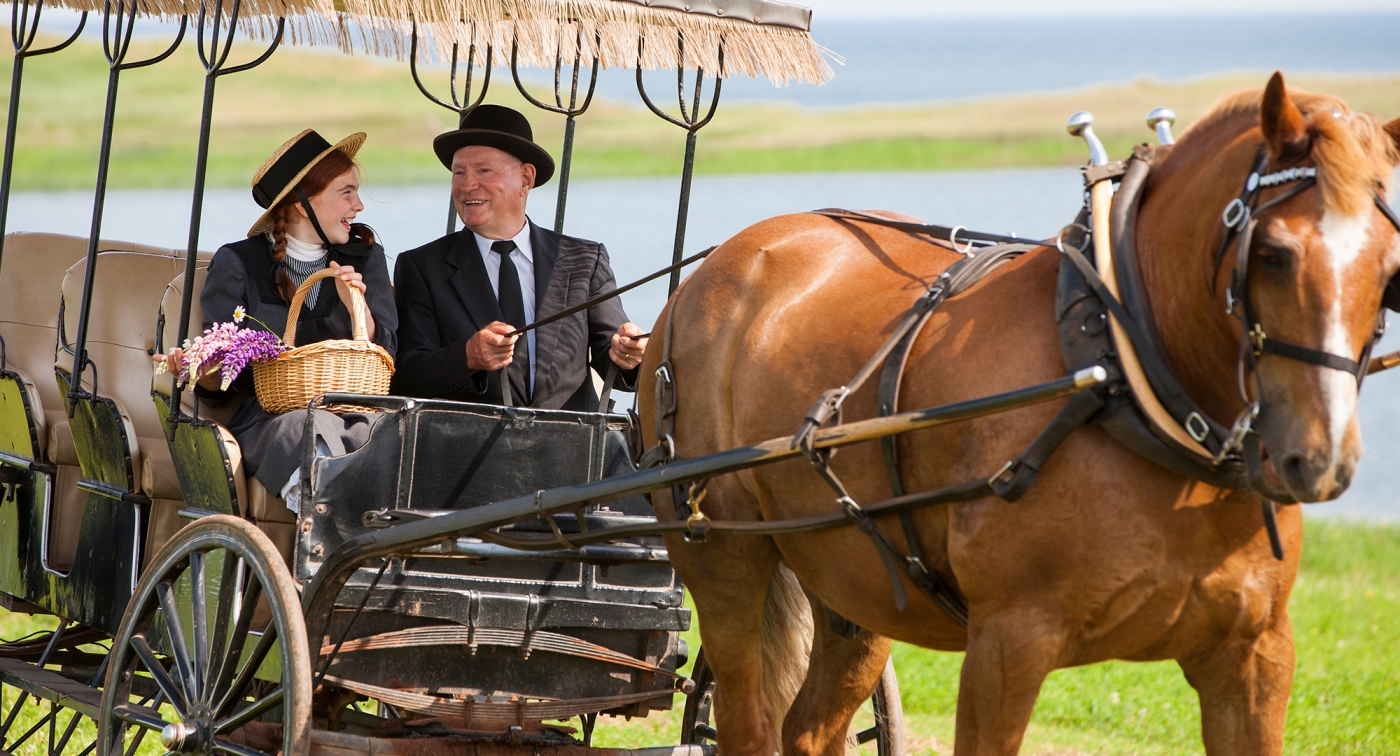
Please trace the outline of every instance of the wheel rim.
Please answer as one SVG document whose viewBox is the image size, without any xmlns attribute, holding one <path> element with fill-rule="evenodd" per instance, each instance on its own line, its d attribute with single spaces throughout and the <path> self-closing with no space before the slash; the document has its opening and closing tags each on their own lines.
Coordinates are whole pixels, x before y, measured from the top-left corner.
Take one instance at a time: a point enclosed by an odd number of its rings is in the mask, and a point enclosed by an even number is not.
<svg viewBox="0 0 1400 756">
<path fill-rule="evenodd" d="M 155 736 L 167 753 L 223 753 L 244 756 L 280 751 L 287 754 L 304 753 L 310 726 L 309 656 L 297 594 L 281 558 L 265 535 L 240 518 L 208 517 L 186 528 L 164 547 L 142 577 L 113 644 L 99 720 L 99 751 L 107 756 L 131 756 L 146 738 Z M 267 622 L 260 634 L 255 625 Z M 280 667 L 280 676 L 267 674 Z"/>
</svg>

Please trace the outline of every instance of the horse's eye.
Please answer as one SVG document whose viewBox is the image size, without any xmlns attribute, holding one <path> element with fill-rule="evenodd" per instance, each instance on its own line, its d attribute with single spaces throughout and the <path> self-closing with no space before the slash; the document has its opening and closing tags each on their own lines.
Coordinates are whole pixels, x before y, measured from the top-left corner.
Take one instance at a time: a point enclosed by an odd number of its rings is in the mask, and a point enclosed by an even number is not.
<svg viewBox="0 0 1400 756">
<path fill-rule="evenodd" d="M 1291 252 L 1283 247 L 1275 246 L 1267 244 L 1261 244 L 1257 247 L 1257 251 L 1260 261 L 1268 266 L 1277 268 L 1286 266 L 1291 258 Z"/>
</svg>

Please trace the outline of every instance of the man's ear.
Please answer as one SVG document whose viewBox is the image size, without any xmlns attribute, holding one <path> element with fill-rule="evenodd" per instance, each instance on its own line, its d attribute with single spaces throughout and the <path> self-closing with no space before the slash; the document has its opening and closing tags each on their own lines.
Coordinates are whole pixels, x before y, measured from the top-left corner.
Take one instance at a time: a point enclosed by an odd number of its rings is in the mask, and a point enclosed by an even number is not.
<svg viewBox="0 0 1400 756">
<path fill-rule="evenodd" d="M 537 173 L 536 166 L 530 163 L 522 163 L 522 188 L 526 190 L 534 188 Z"/>
</svg>

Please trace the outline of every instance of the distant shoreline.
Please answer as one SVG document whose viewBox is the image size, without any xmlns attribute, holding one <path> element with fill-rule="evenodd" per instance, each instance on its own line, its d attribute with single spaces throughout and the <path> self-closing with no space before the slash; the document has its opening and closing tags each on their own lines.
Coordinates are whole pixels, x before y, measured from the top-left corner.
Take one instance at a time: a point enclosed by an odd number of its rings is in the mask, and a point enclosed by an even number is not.
<svg viewBox="0 0 1400 756">
<path fill-rule="evenodd" d="M 863 171 L 914 171 L 1072 165 L 1084 162 L 1084 144 L 1064 134 L 1064 119 L 1076 110 L 1090 110 L 1098 117 L 1096 128 L 1112 155 L 1125 158 L 1133 144 L 1152 138 L 1142 120 L 1149 109 L 1166 105 L 1178 112 L 1178 133 L 1226 93 L 1264 85 L 1265 75 L 1228 74 L 1168 83 L 1147 80 L 1050 92 L 987 96 L 940 103 L 812 109 L 784 103 L 721 102 L 714 121 L 699 132 L 696 171 L 703 175 Z M 263 67 L 219 81 L 208 180 L 210 186 L 246 186 L 252 172 L 280 142 L 309 125 L 333 139 L 361 129 L 371 136 L 360 155 L 369 183 L 412 184 L 440 181 L 444 172 L 430 151 L 431 137 L 454 126 L 452 114 L 426 101 L 412 84 L 405 65 L 289 49 L 272 57 Z M 69 52 L 32 61 L 26 69 L 13 184 L 14 191 L 90 189 L 94 182 L 107 68 L 98 44 L 81 41 Z M 203 73 L 188 45 L 167 63 L 123 74 L 109 183 L 112 188 L 177 188 L 191 186 Z M 583 178 L 679 175 L 685 132 L 648 113 L 635 99 L 627 103 L 597 99 L 578 123 L 572 175 Z M 1374 112 L 1387 119 L 1400 116 L 1400 74 L 1290 75 L 1290 86 L 1337 95 L 1356 110 Z M 529 113 L 539 141 L 558 157 L 564 119 L 528 106 L 506 77 L 496 76 L 488 98 Z M 0 77 L 8 73 L 9 60 L 0 63 Z"/>
</svg>

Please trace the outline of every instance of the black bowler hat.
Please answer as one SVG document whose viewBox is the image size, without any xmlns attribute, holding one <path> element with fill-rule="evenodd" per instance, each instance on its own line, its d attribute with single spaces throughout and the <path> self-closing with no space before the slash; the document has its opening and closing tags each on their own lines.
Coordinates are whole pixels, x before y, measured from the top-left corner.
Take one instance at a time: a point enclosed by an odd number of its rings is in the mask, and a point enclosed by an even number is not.
<svg viewBox="0 0 1400 756">
<path fill-rule="evenodd" d="M 454 153 L 463 147 L 479 145 L 492 147 L 506 152 L 536 167 L 535 186 L 544 185 L 552 176 L 555 169 L 554 161 L 546 151 L 534 142 L 531 126 L 524 115 L 508 107 L 484 103 L 472 110 L 467 116 L 460 129 L 441 134 L 433 140 L 434 151 L 444 166 L 450 169 Z"/>
</svg>

